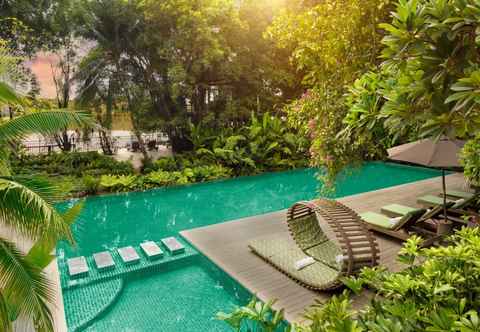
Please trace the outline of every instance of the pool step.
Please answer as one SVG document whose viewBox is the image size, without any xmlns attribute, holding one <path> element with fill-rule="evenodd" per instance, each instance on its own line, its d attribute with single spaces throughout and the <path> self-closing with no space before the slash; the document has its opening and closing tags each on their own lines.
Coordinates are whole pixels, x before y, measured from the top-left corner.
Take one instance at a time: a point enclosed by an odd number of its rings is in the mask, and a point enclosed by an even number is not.
<svg viewBox="0 0 480 332">
<path fill-rule="evenodd" d="M 58 259 L 58 264 L 60 272 L 60 276 L 62 289 L 66 289 L 92 283 L 98 281 L 106 280 L 121 276 L 138 271 L 157 268 L 162 269 L 167 269 L 169 265 L 186 259 L 190 257 L 198 255 L 197 251 L 187 243 L 182 240 L 178 240 L 179 244 L 184 248 L 182 252 L 171 252 L 169 251 L 163 252 L 161 257 L 158 256 L 154 259 L 148 257 L 148 255 L 140 255 L 135 264 L 125 264 L 121 256 L 117 250 L 112 250 L 108 251 L 111 255 L 113 263 L 109 262 L 109 268 L 101 270 L 97 268 L 97 264 L 93 256 L 84 257 L 89 271 L 87 275 L 77 276 L 74 278 L 69 277 L 67 264 L 65 259 Z M 133 246 L 134 252 L 143 252 L 142 246 Z"/>
</svg>

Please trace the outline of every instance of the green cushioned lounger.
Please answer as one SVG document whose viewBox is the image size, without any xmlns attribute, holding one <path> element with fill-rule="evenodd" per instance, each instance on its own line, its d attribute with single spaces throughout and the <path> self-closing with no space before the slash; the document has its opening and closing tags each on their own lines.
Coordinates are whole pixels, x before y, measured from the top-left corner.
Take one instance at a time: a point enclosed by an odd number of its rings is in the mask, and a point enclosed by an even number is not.
<svg viewBox="0 0 480 332">
<path fill-rule="evenodd" d="M 419 197 L 417 200 L 418 203 L 429 207 L 437 205 L 443 205 L 444 201 L 443 197 L 436 196 L 432 195 L 424 195 L 426 196 Z M 447 199 L 447 202 L 451 202 L 453 200 Z"/>
<path fill-rule="evenodd" d="M 385 206 L 381 208 L 381 213 L 385 215 L 390 217 L 394 217 L 403 216 L 409 213 L 413 213 L 419 210 L 424 210 L 420 208 L 416 208 L 399 204 L 393 203 L 395 204 L 390 204 Z"/>
<path fill-rule="evenodd" d="M 379 213 L 373 212 L 367 212 L 359 214 L 363 220 L 369 224 L 381 227 L 386 229 L 393 230 L 397 229 L 399 225 L 403 223 L 411 217 L 411 215 L 407 215 L 402 217 L 395 218 L 391 218 Z"/>
<path fill-rule="evenodd" d="M 461 198 L 468 199 L 475 195 L 474 194 L 474 193 L 462 191 L 448 190 L 446 192 L 446 196 L 449 197 L 451 197 L 455 199 Z"/>
</svg>

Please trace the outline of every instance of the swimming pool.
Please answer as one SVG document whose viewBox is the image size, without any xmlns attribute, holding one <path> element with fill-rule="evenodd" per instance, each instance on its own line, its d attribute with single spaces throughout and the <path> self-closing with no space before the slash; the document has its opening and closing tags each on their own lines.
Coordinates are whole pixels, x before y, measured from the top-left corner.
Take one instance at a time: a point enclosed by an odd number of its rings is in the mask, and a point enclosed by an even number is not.
<svg viewBox="0 0 480 332">
<path fill-rule="evenodd" d="M 65 263 L 66 258 L 82 255 L 88 257 L 97 252 L 129 245 L 136 245 L 146 240 L 158 241 L 166 236 L 177 235 L 179 231 L 273 211 L 286 208 L 296 201 L 310 199 L 318 196 L 319 185 L 313 169 L 304 169 L 186 186 L 160 189 L 134 193 L 100 196 L 88 198 L 83 212 L 73 231 L 77 244 L 75 250 L 65 243 L 57 245 L 58 264 L 63 280 L 67 281 Z M 175 327 L 177 331 L 229 331 L 224 323 L 215 320 L 214 315 L 219 310 L 227 310 L 234 305 L 244 303 L 250 295 L 245 290 L 193 249 L 189 248 L 193 254 L 174 261 L 167 267 L 141 269 L 119 275 L 97 278 L 91 282 L 69 284 L 63 281 L 62 286 L 67 322 L 70 330 L 115 331 L 171 331 Z M 340 178 L 337 184 L 336 197 L 344 196 L 424 179 L 439 175 L 438 171 L 392 164 L 375 162 L 366 164 L 359 169 Z"/>
</svg>

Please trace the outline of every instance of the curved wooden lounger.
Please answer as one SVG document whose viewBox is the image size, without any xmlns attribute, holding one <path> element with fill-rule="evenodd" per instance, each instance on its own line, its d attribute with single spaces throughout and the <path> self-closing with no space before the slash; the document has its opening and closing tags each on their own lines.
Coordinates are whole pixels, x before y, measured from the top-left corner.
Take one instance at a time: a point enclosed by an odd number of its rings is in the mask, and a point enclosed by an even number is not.
<svg viewBox="0 0 480 332">
<path fill-rule="evenodd" d="M 334 289 L 342 285 L 341 278 L 351 276 L 367 266 L 372 267 L 378 264 L 379 258 L 379 250 L 374 236 L 370 233 L 357 214 L 352 210 L 339 202 L 325 199 L 320 199 L 310 202 L 297 202 L 287 211 L 287 223 L 294 242 L 290 244 L 281 239 L 260 239 L 252 241 L 248 246 L 262 258 L 293 279 L 309 288 L 317 290 L 329 290 Z M 295 262 L 307 256 L 313 257 L 316 262 L 298 271 L 294 266 Z"/>
</svg>

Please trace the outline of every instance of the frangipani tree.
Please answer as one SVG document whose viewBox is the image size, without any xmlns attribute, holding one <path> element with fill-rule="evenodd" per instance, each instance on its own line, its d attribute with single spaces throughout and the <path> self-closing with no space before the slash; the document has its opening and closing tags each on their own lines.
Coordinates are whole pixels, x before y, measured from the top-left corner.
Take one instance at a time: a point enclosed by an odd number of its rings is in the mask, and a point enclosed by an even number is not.
<svg viewBox="0 0 480 332">
<path fill-rule="evenodd" d="M 33 321 L 36 331 L 53 331 L 53 318 L 49 306 L 53 300 L 53 293 L 50 283 L 42 271 L 52 260 L 51 254 L 58 239 L 63 238 L 73 242 L 73 238 L 69 227 L 80 211 L 81 203 L 64 213 L 57 212 L 53 204 L 61 198 L 60 192 L 46 181 L 32 177 L 18 177 L 10 171 L 8 157 L 12 144 L 29 134 L 36 133 L 48 135 L 53 134 L 66 127 L 93 125 L 87 114 L 62 110 L 34 111 L 7 121 L 0 123 L 0 223 L 3 229 L 12 229 L 19 238 L 31 240 L 35 245 L 26 253 L 21 251 L 15 242 L 0 235 L 0 331 L 12 331 L 12 321 L 19 318 Z M 22 100 L 10 85 L 14 78 L 9 75 L 17 63 L 3 50 L 0 60 L 0 107 L 11 106 L 21 107 Z"/>
</svg>

